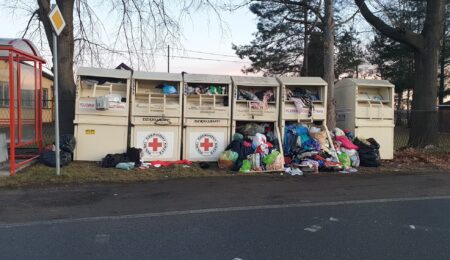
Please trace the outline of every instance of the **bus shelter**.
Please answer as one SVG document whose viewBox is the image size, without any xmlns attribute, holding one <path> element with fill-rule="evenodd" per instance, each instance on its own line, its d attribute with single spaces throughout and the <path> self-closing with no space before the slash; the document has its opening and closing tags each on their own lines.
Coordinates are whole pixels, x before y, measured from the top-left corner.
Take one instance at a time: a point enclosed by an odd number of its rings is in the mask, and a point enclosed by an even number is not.
<svg viewBox="0 0 450 260">
<path fill-rule="evenodd" d="M 19 169 L 27 165 L 34 160 L 38 158 L 43 146 L 42 137 L 42 65 L 45 61 L 31 41 L 24 39 L 0 39 L 0 140 L 4 140 L 0 148 L 0 171 L 7 172 L 12 176 Z"/>
</svg>

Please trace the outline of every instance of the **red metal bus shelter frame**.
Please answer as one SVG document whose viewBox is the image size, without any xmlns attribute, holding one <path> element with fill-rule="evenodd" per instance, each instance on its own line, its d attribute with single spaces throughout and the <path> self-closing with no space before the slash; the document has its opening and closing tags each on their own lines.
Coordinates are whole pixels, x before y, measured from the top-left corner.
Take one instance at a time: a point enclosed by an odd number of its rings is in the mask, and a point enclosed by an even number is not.
<svg viewBox="0 0 450 260">
<path fill-rule="evenodd" d="M 0 56 L 0 60 L 8 61 L 9 69 L 9 119 L 0 119 L 0 123 L 7 123 L 9 120 L 10 147 L 9 152 L 10 174 L 12 176 L 14 175 L 17 169 L 29 163 L 38 158 L 43 149 L 42 126 L 42 64 L 45 64 L 45 60 L 38 56 L 26 52 L 11 45 L 0 45 L 0 51 L 8 51 L 8 56 Z M 34 119 L 35 134 L 33 140 L 28 142 L 22 142 L 22 117 L 21 84 L 21 64 L 26 61 L 33 63 L 35 87 L 35 121 Z M 32 145 L 37 145 L 39 154 L 23 155 L 16 155 L 16 148 Z M 16 119 L 15 104 L 15 86 L 17 89 L 17 117 Z M 15 79 L 14 63 L 17 63 L 17 85 L 15 85 Z M 16 162 L 16 159 L 25 159 L 20 162 Z M 17 124 L 17 143 L 16 140 L 16 122 Z"/>
</svg>

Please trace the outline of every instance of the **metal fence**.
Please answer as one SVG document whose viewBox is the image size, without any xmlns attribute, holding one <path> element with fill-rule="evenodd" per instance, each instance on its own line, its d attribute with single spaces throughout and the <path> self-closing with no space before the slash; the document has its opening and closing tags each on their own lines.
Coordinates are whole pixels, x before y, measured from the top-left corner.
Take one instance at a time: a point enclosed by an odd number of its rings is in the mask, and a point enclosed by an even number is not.
<svg viewBox="0 0 450 260">
<path fill-rule="evenodd" d="M 395 120 L 394 143 L 394 149 L 397 150 L 400 148 L 407 146 L 409 138 L 409 134 L 411 119 L 411 112 L 406 110 L 401 110 L 399 111 L 395 111 Z M 441 109 L 433 113 L 437 113 L 438 123 L 438 131 L 437 144 L 438 148 L 442 149 L 446 151 L 450 151 L 450 109 L 447 110 Z"/>
<path fill-rule="evenodd" d="M 410 122 L 410 111 L 405 110 L 395 111 L 395 119 L 394 142 L 394 149 L 397 150 L 400 148 L 407 146 L 409 138 Z M 450 108 L 448 109 L 441 109 L 436 112 L 438 115 L 438 147 L 446 151 L 450 151 Z M 53 143 L 54 139 L 54 121 L 53 100 L 45 100 L 43 104 L 43 111 L 42 115 L 43 119 L 43 141 L 44 145 Z M 9 109 L 5 107 L 0 107 L 0 119 L 9 118 Z M 2 132 L 9 131 L 9 125 L 0 124 L 0 133 Z"/>
</svg>

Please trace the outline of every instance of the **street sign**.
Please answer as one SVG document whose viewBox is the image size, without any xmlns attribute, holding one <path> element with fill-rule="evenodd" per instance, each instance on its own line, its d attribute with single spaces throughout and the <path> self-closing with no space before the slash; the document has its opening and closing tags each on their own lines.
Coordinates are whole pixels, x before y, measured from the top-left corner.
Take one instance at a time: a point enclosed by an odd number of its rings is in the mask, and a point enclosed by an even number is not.
<svg viewBox="0 0 450 260">
<path fill-rule="evenodd" d="M 59 36 L 66 24 L 64 20 L 61 12 L 58 6 L 55 4 L 49 15 L 50 20 L 54 30 L 57 36 Z"/>
<path fill-rule="evenodd" d="M 51 22 L 52 26 L 54 30 L 53 37 L 53 61 L 54 83 L 54 97 L 55 119 L 55 139 L 56 173 L 59 177 L 60 173 L 60 150 L 59 119 L 59 94 L 58 87 L 59 89 L 58 80 L 58 48 L 57 39 L 60 34 L 64 28 L 66 24 L 61 13 L 57 4 L 56 3 L 52 5 L 52 9 L 49 14 L 49 18 Z"/>
</svg>

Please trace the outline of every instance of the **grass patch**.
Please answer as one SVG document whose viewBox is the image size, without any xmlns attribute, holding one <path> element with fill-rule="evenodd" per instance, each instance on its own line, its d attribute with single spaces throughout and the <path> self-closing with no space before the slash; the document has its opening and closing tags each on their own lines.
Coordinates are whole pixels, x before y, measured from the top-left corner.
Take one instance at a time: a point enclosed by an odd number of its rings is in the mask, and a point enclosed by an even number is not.
<svg viewBox="0 0 450 260">
<path fill-rule="evenodd" d="M 219 169 L 213 163 L 209 169 L 201 169 L 197 164 L 187 167 L 180 165 L 176 165 L 168 167 L 154 168 L 154 167 L 144 170 L 136 169 L 128 171 L 112 168 L 101 168 L 97 163 L 89 162 L 73 162 L 68 166 L 61 168 L 61 176 L 55 176 L 55 168 L 51 168 L 41 164 L 33 165 L 17 173 L 11 177 L 0 177 L 0 187 L 16 187 L 45 186 L 55 184 L 63 185 L 68 184 L 101 183 L 127 183 L 151 181 L 162 180 L 174 178 L 203 177 L 210 176 L 227 176 L 229 172 Z"/>
</svg>

